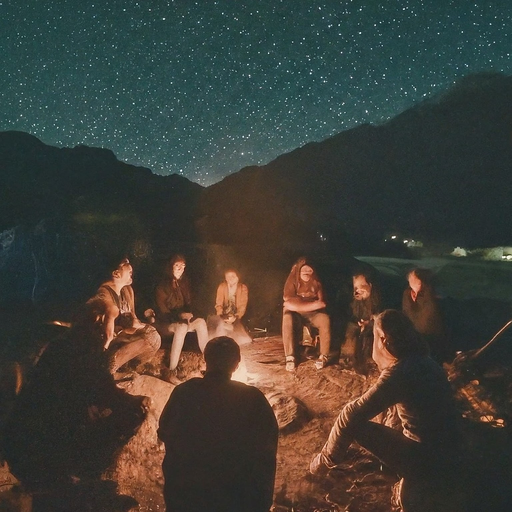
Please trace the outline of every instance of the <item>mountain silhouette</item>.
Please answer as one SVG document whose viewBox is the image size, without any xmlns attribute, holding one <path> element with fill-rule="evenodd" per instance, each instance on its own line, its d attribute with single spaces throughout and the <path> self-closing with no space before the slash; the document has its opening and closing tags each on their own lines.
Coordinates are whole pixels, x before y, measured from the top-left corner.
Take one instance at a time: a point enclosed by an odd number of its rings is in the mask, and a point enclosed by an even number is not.
<svg viewBox="0 0 512 512">
<path fill-rule="evenodd" d="M 262 166 L 247 167 L 206 189 L 178 175 L 157 176 L 148 169 L 120 162 L 110 150 L 83 146 L 60 149 L 46 145 L 32 135 L 15 131 L 0 132 L 0 233 L 3 232 L 0 259 L 2 289 L 16 288 L 16 296 L 34 296 L 35 279 L 43 296 L 62 286 L 78 267 L 78 281 L 96 282 L 101 255 L 113 247 L 156 260 L 184 247 L 222 247 L 223 254 L 238 254 L 229 261 L 242 267 L 289 267 L 293 258 L 302 253 L 324 254 L 335 260 L 355 252 L 378 252 L 384 238 L 394 231 L 432 244 L 439 243 L 472 247 L 510 244 L 512 237 L 512 214 L 509 204 L 512 180 L 512 77 L 496 73 L 483 73 L 465 77 L 445 92 L 420 103 L 380 126 L 363 125 L 319 142 L 309 143 Z M 49 284 L 59 274 L 62 285 Z M 28 268 L 30 277 L 22 280 Z"/>
</svg>

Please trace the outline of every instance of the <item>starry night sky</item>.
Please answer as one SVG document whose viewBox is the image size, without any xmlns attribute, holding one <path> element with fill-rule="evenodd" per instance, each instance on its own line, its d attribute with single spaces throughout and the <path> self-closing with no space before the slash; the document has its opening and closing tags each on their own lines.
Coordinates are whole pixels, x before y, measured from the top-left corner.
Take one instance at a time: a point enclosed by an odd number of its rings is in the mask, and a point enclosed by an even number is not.
<svg viewBox="0 0 512 512">
<path fill-rule="evenodd" d="M 177 173 L 207 186 L 247 165 L 263 164 L 306 143 L 321 140 L 362 123 L 381 123 L 421 100 L 447 88 L 458 78 L 477 71 L 500 71 L 512 75 L 512 3 L 508 0 L 375 0 L 369 1 L 243 0 L 131 0 L 0 0 L 0 130 L 25 130 L 51 145 L 72 147 L 79 144 L 111 148 L 120 160 L 148 167 L 158 174 Z"/>
</svg>

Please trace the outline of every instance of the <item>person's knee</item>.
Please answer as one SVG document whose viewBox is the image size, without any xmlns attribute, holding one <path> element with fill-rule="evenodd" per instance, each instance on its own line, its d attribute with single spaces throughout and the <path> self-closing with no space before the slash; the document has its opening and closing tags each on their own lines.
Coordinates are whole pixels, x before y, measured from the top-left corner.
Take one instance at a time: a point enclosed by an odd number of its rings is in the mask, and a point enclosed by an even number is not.
<svg viewBox="0 0 512 512">
<path fill-rule="evenodd" d="M 197 318 L 192 322 L 191 327 L 195 330 L 201 329 L 205 329 L 207 328 L 206 321 L 202 318 Z"/>
<path fill-rule="evenodd" d="M 174 324 L 173 333 L 174 331 L 175 336 L 185 336 L 189 329 L 189 324 L 185 323 L 176 323 L 178 324 Z"/>
<path fill-rule="evenodd" d="M 161 344 L 161 337 L 157 330 L 151 327 L 151 331 L 149 329 L 146 337 L 146 342 L 149 347 L 155 351 L 156 351 L 160 348 Z"/>
</svg>

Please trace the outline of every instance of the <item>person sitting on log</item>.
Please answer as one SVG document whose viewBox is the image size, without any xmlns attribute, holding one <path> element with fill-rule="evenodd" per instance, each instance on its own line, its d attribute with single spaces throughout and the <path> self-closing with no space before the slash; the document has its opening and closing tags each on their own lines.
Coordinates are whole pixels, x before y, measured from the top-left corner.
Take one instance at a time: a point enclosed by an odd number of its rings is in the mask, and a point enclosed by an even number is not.
<svg viewBox="0 0 512 512">
<path fill-rule="evenodd" d="M 203 318 L 194 316 L 192 309 L 192 301 L 189 280 L 185 274 L 186 262 L 182 255 L 175 255 L 169 261 L 166 267 L 166 274 L 157 286 L 155 296 L 156 307 L 155 326 L 162 336 L 174 334 L 170 350 L 169 368 L 170 372 L 169 381 L 180 382 L 176 371 L 187 333 L 196 331 L 199 348 L 202 353 L 209 339 L 206 322 Z"/>
</svg>

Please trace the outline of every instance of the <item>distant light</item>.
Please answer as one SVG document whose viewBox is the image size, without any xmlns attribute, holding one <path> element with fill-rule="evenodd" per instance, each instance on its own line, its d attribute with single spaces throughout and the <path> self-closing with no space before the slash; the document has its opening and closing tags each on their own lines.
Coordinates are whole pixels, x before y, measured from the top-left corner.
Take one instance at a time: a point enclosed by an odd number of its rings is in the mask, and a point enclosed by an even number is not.
<svg viewBox="0 0 512 512">
<path fill-rule="evenodd" d="M 405 244 L 408 244 L 409 241 L 406 239 L 402 242 Z"/>
<path fill-rule="evenodd" d="M 392 235 L 391 238 L 393 240 L 397 238 L 397 236 L 396 235 Z"/>
</svg>

